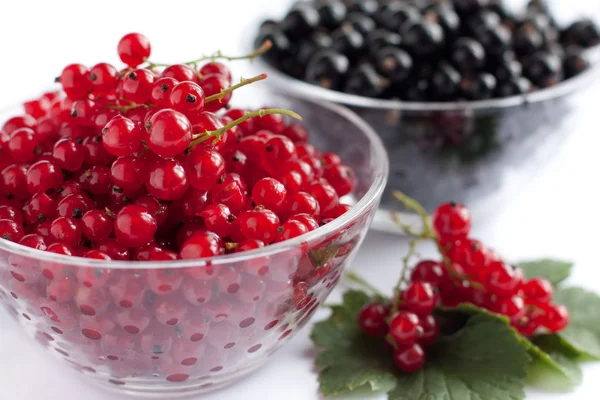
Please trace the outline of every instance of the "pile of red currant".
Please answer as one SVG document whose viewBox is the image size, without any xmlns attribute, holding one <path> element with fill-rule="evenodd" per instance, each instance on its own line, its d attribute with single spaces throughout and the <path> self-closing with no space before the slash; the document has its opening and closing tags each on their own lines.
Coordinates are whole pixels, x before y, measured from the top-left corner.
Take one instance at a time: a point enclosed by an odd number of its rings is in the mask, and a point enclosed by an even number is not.
<svg viewBox="0 0 600 400">
<path fill-rule="evenodd" d="M 141 34 L 127 34 L 118 45 L 119 57 L 128 66 L 121 70 L 102 62 L 89 69 L 81 64 L 67 65 L 58 79 L 64 92 L 48 93 L 24 104 L 26 114 L 8 119 L 0 132 L 0 171 L 0 237 L 34 248 L 61 254 L 108 260 L 164 260 L 200 258 L 253 249 L 302 235 L 345 213 L 349 207 L 339 200 L 353 190 L 356 180 L 353 172 L 335 153 L 321 153 L 308 143 L 308 133 L 302 125 L 285 123 L 284 114 L 295 115 L 287 110 L 271 109 L 250 112 L 229 107 L 232 91 L 246 82 L 231 87 L 231 73 L 225 65 L 215 62 L 165 65 L 149 63 L 150 42 Z M 250 82 L 266 78 L 262 74 Z"/>
<path fill-rule="evenodd" d="M 420 261 L 411 272 L 409 282 L 404 282 L 405 288 L 394 295 L 391 305 L 372 303 L 365 306 L 359 316 L 359 324 L 366 334 L 384 337 L 394 349 L 394 362 L 401 371 L 411 373 L 423 368 L 426 357 L 423 348 L 434 343 L 439 334 L 439 327 L 432 313 L 437 306 L 452 308 L 464 303 L 471 304 L 502 315 L 508 318 L 512 327 L 525 336 L 532 336 L 541 329 L 555 333 L 565 328 L 569 321 L 568 310 L 562 305 L 552 303 L 553 288 L 550 282 L 542 278 L 525 279 L 522 270 L 507 263 L 497 254 L 479 241 L 468 237 L 471 226 L 471 213 L 462 205 L 450 202 L 439 206 L 432 215 L 433 237 L 442 256 L 442 261 L 426 260 Z"/>
</svg>

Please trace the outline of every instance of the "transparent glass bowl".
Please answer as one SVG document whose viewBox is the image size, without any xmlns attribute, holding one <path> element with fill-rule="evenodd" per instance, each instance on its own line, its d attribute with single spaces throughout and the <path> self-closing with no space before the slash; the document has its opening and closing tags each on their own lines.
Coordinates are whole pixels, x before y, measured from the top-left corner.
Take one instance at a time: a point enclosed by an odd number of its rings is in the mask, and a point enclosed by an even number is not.
<svg viewBox="0 0 600 400">
<path fill-rule="evenodd" d="M 588 52 L 593 66 L 583 73 L 550 88 L 527 94 L 506 98 L 472 102 L 424 103 L 375 99 L 329 90 L 295 79 L 276 70 L 264 61 L 260 61 L 257 70 L 268 70 L 273 90 L 289 96 L 330 101 L 348 107 L 372 126 L 382 139 L 390 157 L 390 176 L 380 211 L 372 227 L 393 232 L 397 229 L 389 215 L 389 211 L 400 211 L 402 206 L 391 197 L 391 190 L 400 190 L 415 198 L 431 211 L 440 203 L 451 200 L 468 204 L 475 214 L 486 214 L 490 201 L 495 202 L 510 190 L 517 190 L 545 164 L 568 136 L 569 130 L 567 125 L 577 108 L 577 96 L 571 96 L 591 84 L 599 76 L 600 66 L 598 50 Z M 405 215 L 405 220 L 418 222 L 417 218 Z M 491 196 L 505 191 L 502 196 Z"/>
<path fill-rule="evenodd" d="M 66 363 L 98 384 L 118 392 L 147 397 L 166 398 L 200 393 L 230 384 L 259 367 L 303 326 L 331 291 L 358 250 L 381 199 L 388 173 L 387 155 L 379 137 L 353 113 L 339 106 L 314 101 L 277 99 L 278 105 L 293 109 L 302 115 L 319 148 L 337 151 L 356 172 L 359 184 L 352 196 L 358 200 L 351 210 L 331 223 L 300 237 L 258 250 L 209 259 L 168 262 L 101 262 L 41 252 L 0 239 L 0 301 L 27 333 L 59 360 Z M 51 299 L 47 292 L 50 279 L 62 271 L 78 283 L 73 297 Z"/>
</svg>

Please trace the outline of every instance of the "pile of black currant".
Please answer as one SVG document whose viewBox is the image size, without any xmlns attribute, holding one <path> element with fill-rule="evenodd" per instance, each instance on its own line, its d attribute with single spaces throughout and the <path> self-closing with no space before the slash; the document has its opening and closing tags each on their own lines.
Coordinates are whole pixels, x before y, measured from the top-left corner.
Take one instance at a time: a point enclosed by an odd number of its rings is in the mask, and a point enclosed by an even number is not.
<svg viewBox="0 0 600 400">
<path fill-rule="evenodd" d="M 263 21 L 256 42 L 260 44 L 269 39 L 274 47 L 265 57 L 276 68 L 291 76 L 325 88 L 368 97 L 414 101 L 439 101 L 478 100 L 511 96 L 548 87 L 582 72 L 590 65 L 583 51 L 600 43 L 600 30 L 590 19 L 579 20 L 566 27 L 559 26 L 543 0 L 531 0 L 523 11 L 517 14 L 500 0 L 395 0 L 389 1 L 367 0 L 321 0 L 296 3 L 281 21 Z"/>
</svg>

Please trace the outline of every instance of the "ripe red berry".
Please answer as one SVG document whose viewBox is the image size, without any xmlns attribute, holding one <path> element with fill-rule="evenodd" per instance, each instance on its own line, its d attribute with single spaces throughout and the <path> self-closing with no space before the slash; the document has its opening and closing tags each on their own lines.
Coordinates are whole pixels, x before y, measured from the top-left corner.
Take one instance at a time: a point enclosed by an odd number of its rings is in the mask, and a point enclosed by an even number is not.
<svg viewBox="0 0 600 400">
<path fill-rule="evenodd" d="M 161 77 L 154 82 L 151 93 L 151 102 L 157 106 L 162 107 L 171 107 L 170 96 L 173 89 L 178 82 L 176 79 L 169 77 Z"/>
<path fill-rule="evenodd" d="M 6 219 L 14 221 L 19 224 L 23 224 L 23 214 L 18 208 L 8 205 L 2 205 L 0 208 L 0 219 Z M 45 197 L 49 198 L 50 197 L 44 194 Z M 35 216 L 34 219 L 35 221 Z"/>
<path fill-rule="evenodd" d="M 66 217 L 71 218 L 78 219 L 82 218 L 85 213 L 89 210 L 94 208 L 94 205 L 90 198 L 83 194 L 77 193 L 71 193 L 62 198 L 58 203 L 57 212 L 60 217 Z"/>
<path fill-rule="evenodd" d="M 216 151 L 209 149 L 198 149 L 185 158 L 185 164 L 191 186 L 199 190 L 212 190 L 222 176 L 226 171 L 226 166 L 224 158 Z"/>
<path fill-rule="evenodd" d="M 189 120 L 181 113 L 171 109 L 165 109 L 159 111 L 151 117 L 145 126 L 147 132 L 146 137 L 146 144 L 152 152 L 164 157 L 171 157 L 183 153 L 190 143 L 192 138 L 192 129 Z"/>
<path fill-rule="evenodd" d="M 225 77 L 221 75 L 214 75 L 204 76 L 200 84 L 206 97 L 219 94 L 230 86 L 230 81 Z M 222 98 L 206 103 L 205 102 L 204 108 L 206 111 L 215 112 L 228 105 L 233 93 L 228 93 Z"/>
<path fill-rule="evenodd" d="M 3 194 L 8 197 L 14 197 L 18 199 L 24 199 L 28 197 L 27 174 L 27 169 L 25 165 L 11 164 L 4 169 L 0 175 L 0 189 Z"/>
<path fill-rule="evenodd" d="M 42 193 L 53 194 L 61 185 L 63 181 L 63 173 L 51 162 L 43 160 L 37 162 L 30 167 L 27 173 L 27 185 L 29 193 L 33 195 L 39 192 Z"/>
<path fill-rule="evenodd" d="M 258 240 L 268 243 L 274 242 L 278 235 L 279 219 L 273 211 L 266 209 L 257 209 L 255 210 L 244 211 L 238 214 L 235 223 L 235 229 L 237 229 L 240 236 L 245 239 Z"/>
<path fill-rule="evenodd" d="M 60 75 L 59 80 L 65 93 L 70 99 L 75 100 L 79 99 L 87 95 L 92 90 L 92 86 L 88 76 L 89 71 L 86 67 L 80 64 L 72 64 L 65 67 Z"/>
<path fill-rule="evenodd" d="M 23 230 L 22 225 L 12 220 L 4 219 L 0 219 L 0 238 L 6 240 L 12 241 L 18 243 L 23 238 L 24 234 Z"/>
<path fill-rule="evenodd" d="M 221 182 L 212 189 L 212 199 L 214 204 L 224 204 L 230 209 L 232 213 L 237 213 L 246 208 L 247 200 L 247 192 L 246 185 L 239 175 L 231 173 L 229 174 L 225 174 L 223 178 L 218 182 Z"/>
<path fill-rule="evenodd" d="M 400 311 L 392 317 L 389 326 L 389 334 L 396 344 L 400 346 L 408 346 L 414 344 L 421 337 L 422 329 L 419 324 L 419 317 L 415 314 L 411 312 Z"/>
<path fill-rule="evenodd" d="M 318 182 L 314 182 L 308 187 L 307 192 L 313 196 L 318 202 L 321 213 L 325 213 L 331 210 L 339 204 L 339 197 L 336 191 L 330 184 L 325 181 Z"/>
<path fill-rule="evenodd" d="M 140 146 L 142 138 L 142 132 L 138 125 L 131 120 L 118 114 L 110 120 L 102 130 L 102 141 L 105 149 L 111 154 L 115 156 L 128 156 L 133 154 Z"/>
<path fill-rule="evenodd" d="M 294 238 L 302 235 L 310 231 L 307 226 L 301 222 L 296 220 L 289 220 L 283 224 L 279 229 L 280 234 L 277 239 L 278 242 Z"/>
<path fill-rule="evenodd" d="M 149 39 L 145 36 L 138 33 L 129 33 L 121 38 L 118 45 L 118 54 L 121 60 L 130 67 L 134 68 L 146 61 L 149 57 L 151 53 L 151 47 Z"/>
<path fill-rule="evenodd" d="M 422 329 L 422 333 L 417 342 L 422 346 L 428 346 L 434 343 L 438 337 L 440 328 L 434 316 L 430 314 L 429 315 L 421 316 L 419 318 L 419 325 Z"/>
<path fill-rule="evenodd" d="M 339 197 L 341 197 L 350 194 L 354 189 L 356 185 L 356 177 L 353 171 L 350 167 L 343 165 L 332 165 L 324 169 L 323 176 L 327 181 L 336 191 Z"/>
<path fill-rule="evenodd" d="M 385 306 L 378 303 L 369 303 L 362 308 L 358 316 L 358 320 L 361 330 L 365 333 L 372 336 L 385 336 L 388 331 L 386 320 L 389 309 Z"/>
<path fill-rule="evenodd" d="M 465 238 L 468 234 L 471 228 L 471 215 L 469 210 L 464 206 L 457 203 L 451 202 L 440 205 L 432 215 L 433 227 L 439 238 Z"/>
<path fill-rule="evenodd" d="M 438 262 L 430 260 L 423 260 L 416 265 L 412 272 L 411 277 L 411 282 L 425 282 L 429 283 L 434 287 L 439 287 L 444 279 L 446 274 L 443 266 Z"/>
<path fill-rule="evenodd" d="M 196 82 L 197 80 L 196 74 L 194 70 L 190 66 L 183 64 L 174 64 L 165 68 L 161 74 L 161 77 L 169 77 L 174 79 L 179 82 L 188 81 Z"/>
<path fill-rule="evenodd" d="M 263 206 L 277 213 L 281 211 L 287 199 L 285 186 L 278 181 L 272 178 L 263 178 L 254 185 L 252 192 L 252 199 L 255 205 L 259 206 Z"/>
<path fill-rule="evenodd" d="M 106 63 L 99 63 L 90 69 L 88 76 L 88 78 L 91 82 L 92 87 L 95 92 L 103 93 L 112 91 L 116 88 L 118 77 L 118 72 L 116 68 L 110 64 Z"/>
<path fill-rule="evenodd" d="M 432 312 L 437 304 L 437 296 L 432 285 L 425 282 L 412 282 L 403 293 L 402 296 L 406 309 L 420 315 L 425 315 Z"/>
<path fill-rule="evenodd" d="M 182 198 L 185 194 L 189 186 L 186 172 L 182 164 L 178 161 L 174 159 L 161 159 L 148 166 L 147 175 L 145 182 L 145 187 L 151 195 L 160 200 L 176 200 Z"/>
<path fill-rule="evenodd" d="M 124 157 L 119 157 L 112 163 L 110 175 L 113 183 L 128 192 L 134 192 L 143 186 L 146 175 L 146 165 L 142 159 L 132 156 L 128 156 Z"/>
<path fill-rule="evenodd" d="M 288 221 L 297 221 L 301 223 L 306 227 L 308 231 L 311 231 L 319 228 L 319 225 L 315 219 L 311 216 L 307 214 L 296 214 L 288 219 Z"/>
<path fill-rule="evenodd" d="M 79 125 L 83 127 L 88 127 L 94 125 L 94 118 L 96 113 L 99 108 L 93 100 L 87 99 L 82 99 L 74 101 L 71 110 L 71 116 L 75 122 Z"/>
<path fill-rule="evenodd" d="M 113 230 L 113 220 L 107 216 L 105 212 L 98 209 L 93 209 L 86 212 L 81 219 L 83 233 L 90 241 L 98 242 L 107 238 L 110 236 Z"/>
<path fill-rule="evenodd" d="M 518 268 L 514 268 L 510 265 L 500 261 L 490 264 L 482 278 L 482 283 L 489 293 L 497 296 L 504 297 L 512 295 L 520 286 L 523 281 L 523 272 Z"/>
<path fill-rule="evenodd" d="M 205 231 L 197 231 L 181 245 L 180 255 L 182 259 L 193 259 L 209 257 L 224 254 L 225 251 L 223 243 L 220 237 L 213 232 Z"/>
<path fill-rule="evenodd" d="M 54 242 L 58 242 L 63 243 L 71 247 L 76 248 L 80 243 L 82 235 L 82 230 L 79 221 L 71 218 L 59 217 L 52 222 L 50 226 L 50 239 Z"/>
<path fill-rule="evenodd" d="M 204 65 L 200 68 L 199 73 L 201 76 L 216 75 L 220 75 L 224 77 L 231 83 L 232 76 L 230 71 L 228 67 L 221 63 L 213 61 Z"/>
<path fill-rule="evenodd" d="M 514 295 L 514 296 L 507 297 L 500 299 L 497 308 L 499 313 L 509 318 L 510 322 L 514 324 L 518 322 L 526 313 L 525 303 L 522 297 Z"/>
<path fill-rule="evenodd" d="M 83 164 L 85 155 L 82 145 L 70 138 L 64 138 L 57 141 L 54 145 L 52 154 L 57 166 L 70 172 L 74 172 L 81 168 Z"/>
<path fill-rule="evenodd" d="M 549 304 L 541 306 L 541 309 L 544 314 L 540 321 L 542 325 L 553 333 L 556 333 L 562 330 L 568 325 L 569 321 L 569 313 L 567 309 L 564 305 L 558 304 Z"/>
<path fill-rule="evenodd" d="M 185 114 L 203 111 L 205 104 L 205 95 L 203 89 L 197 83 L 190 81 L 184 81 L 176 84 L 171 91 L 169 97 L 169 104 L 176 110 Z"/>
<path fill-rule="evenodd" d="M 12 158 L 17 161 L 22 162 L 29 162 L 33 160 L 41 153 L 41 149 L 38 148 L 39 142 L 34 131 L 30 128 L 20 128 L 12 131 L 8 145 L 8 149 Z"/>
<path fill-rule="evenodd" d="M 287 204 L 284 209 L 291 215 L 302 214 L 307 214 L 313 216 L 318 216 L 320 212 L 320 207 L 315 197 L 305 192 L 297 192 L 288 197 Z"/>
<path fill-rule="evenodd" d="M 57 212 L 57 204 L 55 200 L 47 194 L 43 192 L 34 194 L 24 209 L 25 218 L 28 224 L 34 225 L 54 218 Z"/>
<path fill-rule="evenodd" d="M 394 351 L 394 355 L 393 356 L 395 364 L 400 371 L 407 373 L 412 373 L 416 372 L 422 368 L 425 363 L 425 353 L 420 345 L 415 343 L 407 347 L 400 347 Z"/>
<path fill-rule="evenodd" d="M 157 229 L 157 224 L 153 215 L 151 215 L 145 207 L 133 204 L 124 206 L 117 214 L 114 221 L 114 230 L 117 240 L 122 244 L 128 247 L 139 247 L 147 245 L 153 239 Z"/>
<path fill-rule="evenodd" d="M 553 288 L 551 283 L 545 279 L 541 278 L 534 278 L 525 282 L 522 287 L 523 292 L 523 296 L 529 300 L 544 303 L 551 301 L 553 294 Z"/>
<path fill-rule="evenodd" d="M 230 211 L 228 207 L 222 204 L 208 205 L 203 211 L 197 215 L 202 218 L 207 229 L 217 234 L 221 237 L 225 237 L 229 235 L 232 226 L 231 222 L 235 220 L 235 216 Z"/>
<path fill-rule="evenodd" d="M 151 71 L 144 69 L 136 69 L 129 72 L 120 80 L 117 91 L 119 96 L 134 103 L 143 104 L 149 101 L 155 78 Z"/>
</svg>

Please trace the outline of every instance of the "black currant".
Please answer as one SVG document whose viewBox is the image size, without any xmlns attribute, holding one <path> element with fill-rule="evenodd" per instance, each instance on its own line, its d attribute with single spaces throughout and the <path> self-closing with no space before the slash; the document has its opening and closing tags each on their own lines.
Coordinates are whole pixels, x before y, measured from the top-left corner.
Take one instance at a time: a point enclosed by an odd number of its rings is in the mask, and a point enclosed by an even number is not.
<svg viewBox="0 0 600 400">
<path fill-rule="evenodd" d="M 380 97 L 389 86 L 390 82 L 378 74 L 377 73 L 372 64 L 361 64 L 349 73 L 348 78 L 344 87 L 344 91 L 348 93 L 358 95 L 370 97 Z"/>
<path fill-rule="evenodd" d="M 375 55 L 375 63 L 377 70 L 380 74 L 394 83 L 401 83 L 408 77 L 411 72 L 413 65 L 413 60 L 409 53 L 397 47 L 384 47 Z"/>
<path fill-rule="evenodd" d="M 365 46 L 365 40 L 362 34 L 358 31 L 349 26 L 343 26 L 342 28 L 338 29 L 331 34 L 332 42 L 332 48 L 337 51 L 344 54 L 349 58 L 352 59 L 358 56 Z"/>
<path fill-rule="evenodd" d="M 421 16 L 418 9 L 404 1 L 397 0 L 387 3 L 385 3 L 381 6 L 376 14 L 375 18 L 381 26 L 388 30 L 398 32 L 405 23 L 413 23 L 421 19 Z"/>
<path fill-rule="evenodd" d="M 446 101 L 453 100 L 459 91 L 459 87 L 461 80 L 461 74 L 452 66 L 448 64 L 444 64 L 439 66 L 432 75 L 431 82 L 430 92 L 433 99 L 441 101 Z"/>
<path fill-rule="evenodd" d="M 582 47 L 587 48 L 600 44 L 600 29 L 592 20 L 584 19 L 575 22 L 569 26 L 563 34 L 564 42 L 568 44 L 576 44 Z"/>
<path fill-rule="evenodd" d="M 439 24 L 427 21 L 420 21 L 410 25 L 404 32 L 404 45 L 414 54 L 418 56 L 426 56 L 431 55 L 440 49 L 444 43 L 444 32 L 442 28 Z"/>
<path fill-rule="evenodd" d="M 492 75 L 488 73 L 482 73 L 469 76 L 463 78 L 460 84 L 460 91 L 465 98 L 469 100 L 482 100 L 492 98 L 495 92 L 497 84 L 496 78 Z"/>
<path fill-rule="evenodd" d="M 508 97 L 516 95 L 524 94 L 530 92 L 532 88 L 531 82 L 527 78 L 521 77 L 512 77 L 508 79 L 500 82 L 499 82 L 496 89 L 496 96 L 501 97 Z"/>
<path fill-rule="evenodd" d="M 398 34 L 381 29 L 376 29 L 366 36 L 366 47 L 371 54 L 376 54 L 381 48 L 386 47 L 399 47 L 402 43 L 402 37 Z"/>
<path fill-rule="evenodd" d="M 376 24 L 374 20 L 368 16 L 364 14 L 356 12 L 351 12 L 353 13 L 348 14 L 347 18 L 342 25 L 342 28 L 349 26 L 361 33 L 365 37 L 369 35 L 376 28 Z"/>
<path fill-rule="evenodd" d="M 569 78 L 577 75 L 586 70 L 589 66 L 589 61 L 585 57 L 582 49 L 575 46 L 571 46 L 566 52 L 564 63 L 564 70 L 566 78 Z"/>
<path fill-rule="evenodd" d="M 473 38 L 463 37 L 455 41 L 451 50 L 450 57 L 453 63 L 461 72 L 465 72 L 480 69 L 485 63 L 485 50 L 483 46 Z"/>
<path fill-rule="evenodd" d="M 305 80 L 309 83 L 315 84 L 328 89 L 336 90 L 340 90 L 343 84 L 349 69 L 350 62 L 346 56 L 332 50 L 321 50 L 313 55 L 307 65 L 305 75 Z"/>
<path fill-rule="evenodd" d="M 554 54 L 543 52 L 538 52 L 531 57 L 525 66 L 525 76 L 535 85 L 540 88 L 552 86 L 559 82 L 563 77 L 563 70 L 560 58 Z"/>
<path fill-rule="evenodd" d="M 514 48 L 519 56 L 529 56 L 541 49 L 544 44 L 544 37 L 534 24 L 530 23 L 524 23 L 516 31 L 514 35 Z"/>
<path fill-rule="evenodd" d="M 281 24 L 284 32 L 294 39 L 300 39 L 315 29 L 320 23 L 320 17 L 319 13 L 312 4 L 303 2 L 301 3 L 297 3 L 288 13 L 283 20 Z"/>
<path fill-rule="evenodd" d="M 508 49 L 511 44 L 512 38 L 511 31 L 503 25 L 499 25 L 499 26 L 483 29 L 477 33 L 476 38 L 484 47 L 488 54 L 497 55 L 502 53 Z"/>
<path fill-rule="evenodd" d="M 330 30 L 337 29 L 344 21 L 346 17 L 348 11 L 346 5 L 342 2 L 338 0 L 333 1 L 328 1 L 319 5 L 317 9 L 319 13 L 321 20 L 321 25 L 325 27 Z"/>
<path fill-rule="evenodd" d="M 377 12 L 379 8 L 379 4 L 378 0 L 346 0 L 345 2 L 349 11 L 352 12 L 358 12 L 368 16 L 374 16 Z"/>
</svg>

